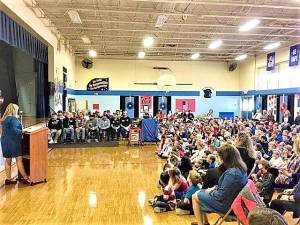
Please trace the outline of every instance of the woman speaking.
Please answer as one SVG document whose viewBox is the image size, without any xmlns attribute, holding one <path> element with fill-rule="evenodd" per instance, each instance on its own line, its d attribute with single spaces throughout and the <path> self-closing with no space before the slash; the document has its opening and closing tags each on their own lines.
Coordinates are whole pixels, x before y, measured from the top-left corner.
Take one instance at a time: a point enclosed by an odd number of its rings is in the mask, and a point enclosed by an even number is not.
<svg viewBox="0 0 300 225">
<path fill-rule="evenodd" d="M 19 107 L 17 105 L 10 103 L 7 107 L 3 115 L 2 120 L 2 129 L 1 144 L 3 155 L 5 159 L 5 168 L 6 176 L 5 185 L 9 185 L 17 183 L 17 180 L 12 179 L 11 174 L 11 170 L 12 158 L 16 158 L 17 165 L 19 173 L 23 176 L 23 183 L 30 184 L 30 180 L 28 175 L 26 174 L 23 163 L 22 158 L 21 142 L 22 140 L 22 125 L 18 119 L 17 120 Z"/>
</svg>

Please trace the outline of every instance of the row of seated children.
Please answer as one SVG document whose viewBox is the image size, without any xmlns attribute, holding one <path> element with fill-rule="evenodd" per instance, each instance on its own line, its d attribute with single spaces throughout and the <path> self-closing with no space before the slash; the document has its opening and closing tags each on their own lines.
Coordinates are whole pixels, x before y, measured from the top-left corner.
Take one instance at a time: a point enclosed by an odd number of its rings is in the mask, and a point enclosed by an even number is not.
<svg viewBox="0 0 300 225">
<path fill-rule="evenodd" d="M 288 210 L 293 211 L 295 216 L 298 216 L 299 209 L 295 209 L 295 202 L 300 200 L 297 196 L 298 185 L 300 190 L 299 176 L 300 164 L 300 127 L 288 124 L 266 123 L 262 123 L 255 121 L 238 119 L 229 121 L 221 120 L 203 120 L 195 119 L 185 123 L 175 117 L 170 121 L 168 120 L 161 124 L 161 135 L 162 139 L 157 151 L 158 156 L 168 160 L 168 165 L 172 166 L 171 171 L 176 170 L 174 178 L 174 172 L 168 172 L 170 166 L 166 166 L 160 177 L 160 184 L 163 188 L 166 187 L 166 193 L 172 193 L 169 186 L 173 187 L 176 198 L 176 186 L 174 186 L 174 181 L 187 179 L 191 186 L 194 183 L 198 185 L 203 189 L 209 188 L 214 186 L 218 183 L 218 179 L 226 170 L 218 159 L 217 149 L 227 143 L 233 144 L 239 147 L 238 138 L 239 134 L 244 132 L 249 140 L 246 146 L 246 150 L 253 148 L 255 152 L 252 157 L 257 166 L 252 177 L 261 196 L 268 205 L 272 199 L 275 187 L 279 187 L 283 188 L 284 192 L 293 188 L 292 195 L 287 205 L 292 206 Z M 181 203 L 188 202 L 177 195 L 179 200 L 175 206 L 173 197 L 170 198 L 172 206 L 164 207 L 160 207 L 154 204 L 158 198 L 152 202 L 156 212 L 172 210 L 176 208 L 177 214 L 193 214 L 191 205 L 185 205 L 183 208 Z M 285 197 L 282 199 L 273 200 L 270 205 L 275 209 L 280 211 L 277 201 L 286 201 Z"/>
<path fill-rule="evenodd" d="M 67 112 L 64 113 L 60 111 L 57 113 L 53 113 L 48 123 L 48 136 L 49 144 L 58 143 L 60 139 L 60 141 L 66 144 L 68 137 L 71 142 L 84 142 L 94 140 L 97 142 L 106 139 L 107 141 L 111 140 L 113 141 L 116 137 L 118 141 L 121 135 L 123 139 L 128 137 L 131 124 L 131 120 L 128 116 L 126 111 L 122 113 L 121 111 L 116 112 L 111 115 L 109 110 L 104 112 L 102 116 L 97 112 L 88 114 L 84 112 L 73 113 Z"/>
</svg>

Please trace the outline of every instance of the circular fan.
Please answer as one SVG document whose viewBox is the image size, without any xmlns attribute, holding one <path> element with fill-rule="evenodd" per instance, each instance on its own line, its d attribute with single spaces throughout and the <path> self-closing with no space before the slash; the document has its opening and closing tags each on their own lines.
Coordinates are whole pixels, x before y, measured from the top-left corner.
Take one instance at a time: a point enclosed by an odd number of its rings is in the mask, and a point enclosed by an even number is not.
<svg viewBox="0 0 300 225">
<path fill-rule="evenodd" d="M 127 109 L 132 109 L 133 107 L 133 103 L 132 102 L 128 102 L 127 105 Z"/>
<path fill-rule="evenodd" d="M 83 68 L 87 69 L 91 69 L 93 66 L 93 61 L 87 58 L 86 58 L 82 60 L 81 64 L 83 67 Z"/>
<path fill-rule="evenodd" d="M 228 69 L 230 72 L 234 71 L 237 67 L 237 63 L 233 62 L 235 63 L 231 63 L 228 68 Z"/>
</svg>

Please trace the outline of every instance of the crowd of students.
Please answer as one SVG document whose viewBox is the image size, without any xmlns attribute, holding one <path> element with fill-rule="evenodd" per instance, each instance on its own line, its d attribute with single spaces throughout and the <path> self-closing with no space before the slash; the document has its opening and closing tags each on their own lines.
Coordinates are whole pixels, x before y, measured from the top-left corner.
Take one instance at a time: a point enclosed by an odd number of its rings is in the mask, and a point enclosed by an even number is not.
<svg viewBox="0 0 300 225">
<path fill-rule="evenodd" d="M 300 127 L 298 123 L 293 123 L 288 114 L 284 114 L 289 118 L 283 119 L 283 123 L 277 123 L 272 115 L 261 117 L 251 120 L 237 118 L 229 120 L 223 119 L 214 119 L 212 109 L 204 118 L 196 118 L 189 112 L 177 113 L 160 116 L 160 127 L 161 141 L 156 152 L 158 156 L 166 160 L 164 167 L 159 179 L 159 184 L 162 190 L 160 194 L 149 200 L 149 204 L 154 208 L 154 212 L 176 211 L 178 215 L 194 214 L 198 225 L 209 224 L 206 214 L 214 212 L 226 214 L 234 200 L 250 179 L 255 183 L 256 189 L 266 206 L 281 213 L 291 210 L 296 218 L 300 218 Z M 282 192 L 278 197 L 274 199 L 274 190 Z"/>
<path fill-rule="evenodd" d="M 128 138 L 129 131 L 131 124 L 131 120 L 128 116 L 126 111 L 123 112 L 119 110 L 111 114 L 110 110 L 105 110 L 102 115 L 98 112 L 92 113 L 88 113 L 84 111 L 74 112 L 66 112 L 58 111 L 57 113 L 53 113 L 48 123 L 48 130 L 49 128 L 48 136 L 49 144 L 63 143 L 67 143 L 68 141 L 72 143 L 79 142 L 89 142 L 93 140 L 97 142 L 104 140 L 119 140 L 120 137 L 124 138 Z"/>
</svg>

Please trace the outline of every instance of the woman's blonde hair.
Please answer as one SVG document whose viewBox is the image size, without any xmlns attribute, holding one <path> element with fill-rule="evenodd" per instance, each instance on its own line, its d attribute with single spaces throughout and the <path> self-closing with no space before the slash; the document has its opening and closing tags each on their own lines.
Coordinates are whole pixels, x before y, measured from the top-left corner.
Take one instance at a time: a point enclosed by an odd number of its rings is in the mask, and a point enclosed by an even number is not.
<svg viewBox="0 0 300 225">
<path fill-rule="evenodd" d="M 19 106 L 15 104 L 11 103 L 7 106 L 2 118 L 1 119 L 3 122 L 8 116 L 12 116 L 17 117 L 18 115 Z"/>
</svg>

